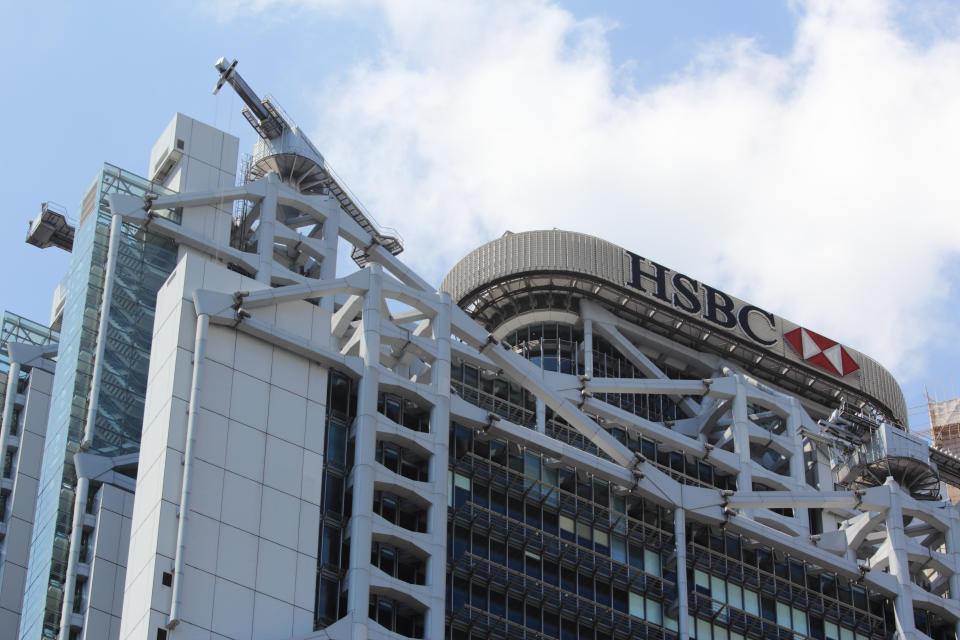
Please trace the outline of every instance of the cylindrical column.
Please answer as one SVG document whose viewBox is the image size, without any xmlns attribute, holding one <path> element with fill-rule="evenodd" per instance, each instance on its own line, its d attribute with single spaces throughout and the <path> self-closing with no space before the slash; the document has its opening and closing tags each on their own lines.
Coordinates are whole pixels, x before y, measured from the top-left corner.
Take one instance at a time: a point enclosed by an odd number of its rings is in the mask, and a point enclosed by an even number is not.
<svg viewBox="0 0 960 640">
<path fill-rule="evenodd" d="M 183 476 L 178 516 L 177 540 L 175 550 L 171 607 L 167 628 L 172 629 L 179 623 L 183 584 L 182 578 L 185 554 L 186 527 L 188 519 L 193 463 L 193 455 L 196 439 L 196 427 L 199 405 L 200 384 L 202 363 L 205 355 L 209 325 L 209 314 L 200 314 L 197 319 L 191 387 L 184 449 Z"/>
<path fill-rule="evenodd" d="M 452 301 L 449 293 L 440 292 L 441 304 L 433 321 L 433 337 L 437 347 L 437 357 L 432 364 L 432 380 L 436 401 L 430 416 L 430 430 L 433 443 L 430 467 L 430 478 L 432 489 L 428 534 L 431 539 L 431 555 L 428 560 L 427 570 L 428 574 L 427 585 L 431 590 L 430 605 L 425 622 L 426 638 L 444 638 L 445 606 L 447 505 L 447 483 L 450 416 L 450 339 L 451 331 L 450 320 Z"/>
<path fill-rule="evenodd" d="M 750 422 L 747 415 L 745 383 L 740 376 L 736 374 L 736 393 L 732 403 L 732 422 L 731 426 L 735 450 L 740 460 L 740 467 L 738 475 L 737 491 L 752 491 L 752 462 L 750 450 L 749 431 Z"/>
<path fill-rule="evenodd" d="M 796 398 L 791 398 L 789 415 L 786 420 L 786 435 L 791 444 L 791 456 L 789 461 L 791 476 L 798 487 L 806 487 L 806 470 L 803 447 L 803 442 L 800 430 L 802 423 L 802 409 L 799 402 Z M 809 533 L 810 522 L 807 508 L 794 507 L 795 518 L 800 529 Z"/>
<path fill-rule="evenodd" d="M 960 514 L 955 510 L 951 510 L 951 522 L 946 534 L 947 542 L 947 550 L 953 562 L 953 567 L 956 571 L 960 571 Z M 960 572 L 955 572 L 950 577 L 949 583 L 950 595 L 950 599 L 956 602 L 960 599 Z M 960 620 L 955 621 L 955 631 L 958 637 L 960 637 Z"/>
<path fill-rule="evenodd" d="M 535 404 L 535 422 L 536 430 L 541 433 L 545 433 L 546 413 L 546 404 L 539 398 L 537 398 Z"/>
<path fill-rule="evenodd" d="M 339 220 L 338 215 L 330 214 L 324 222 L 322 231 L 323 235 L 323 258 L 320 268 L 320 280 L 331 280 L 336 278 L 336 270 L 338 254 L 339 236 Z M 331 312 L 334 310 L 334 296 L 329 295 L 322 297 L 318 306 Z"/>
<path fill-rule="evenodd" d="M 593 329 L 592 320 L 588 318 L 583 320 L 584 340 L 584 369 L 583 374 L 589 377 L 593 376 Z"/>
<path fill-rule="evenodd" d="M 360 355 L 364 362 L 363 376 L 358 385 L 357 416 L 354 422 L 354 461 L 351 473 L 352 483 L 352 515 L 349 523 L 350 539 L 350 556 L 346 579 L 348 587 L 348 606 L 355 637 L 366 637 L 370 582 L 369 578 L 373 515 L 372 510 L 374 491 L 377 406 L 379 387 L 381 276 L 381 267 L 375 263 L 368 265 L 369 287 L 365 295 L 361 323 Z"/>
<path fill-rule="evenodd" d="M 265 196 L 260 204 L 260 213 L 257 233 L 258 243 L 257 249 L 259 258 L 259 264 L 255 279 L 270 286 L 272 277 L 275 228 L 277 212 L 279 177 L 274 173 L 270 173 L 264 178 L 266 182 L 265 189 Z"/>
<path fill-rule="evenodd" d="M 95 425 L 103 367 L 103 363 L 112 297 L 122 222 L 122 218 L 118 213 L 112 216 L 109 239 L 102 298 L 94 360 L 84 434 L 80 449 L 84 450 L 92 445 L 95 432 Z"/>
<path fill-rule="evenodd" d="M 59 640 L 70 640 L 70 623 L 74 605 L 74 596 L 76 588 L 77 565 L 79 561 L 80 543 L 82 536 L 83 523 L 89 491 L 89 479 L 82 477 L 78 477 L 75 492 L 75 499 L 65 582 L 64 581 L 63 602 L 61 612 Z"/>
<path fill-rule="evenodd" d="M 900 638 L 911 638 L 915 629 L 913 603 L 911 595 L 912 583 L 910 576 L 902 512 L 900 487 L 892 478 L 888 478 L 886 485 L 890 491 L 890 507 L 887 514 L 886 525 L 888 540 L 890 544 L 889 567 L 889 573 L 896 577 L 900 586 L 898 594 L 894 600 L 894 604 L 897 630 Z"/>
<path fill-rule="evenodd" d="M 685 513 L 682 507 L 676 507 L 674 511 L 674 522 L 677 564 L 676 570 L 677 574 L 678 626 L 678 640 L 689 640 L 688 619 L 689 615 L 687 577 Z"/>
<path fill-rule="evenodd" d="M 12 431 L 12 424 L 21 366 L 19 362 L 11 361 L 7 379 L 7 384 L 4 401 L 2 419 L 2 423 L 0 423 L 0 464 L 6 454 L 8 437 Z M 0 513 L 0 520 L 4 515 Z"/>
</svg>

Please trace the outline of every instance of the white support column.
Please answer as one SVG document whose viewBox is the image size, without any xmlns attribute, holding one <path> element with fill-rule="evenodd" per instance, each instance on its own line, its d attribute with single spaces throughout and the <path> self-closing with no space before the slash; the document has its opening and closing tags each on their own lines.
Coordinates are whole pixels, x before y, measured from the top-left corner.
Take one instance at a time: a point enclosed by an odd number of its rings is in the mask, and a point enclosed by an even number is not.
<svg viewBox="0 0 960 640">
<path fill-rule="evenodd" d="M 678 631 L 678 640 L 689 640 L 689 617 L 688 594 L 686 564 L 687 566 L 686 550 L 685 510 L 678 506 L 674 511 L 674 521 L 677 567 Z"/>
<path fill-rule="evenodd" d="M 12 430 L 12 423 L 19 378 L 21 366 L 19 362 L 11 360 L 7 379 L 7 383 L 3 406 L 2 423 L 0 423 L 0 461 L 2 461 L 7 449 L 7 441 Z M 4 513 L 0 513 L 0 519 L 1 521 Z"/>
<path fill-rule="evenodd" d="M 280 180 L 276 174 L 270 173 L 265 178 L 265 196 L 260 205 L 259 225 L 257 230 L 259 263 L 256 275 L 256 281 L 271 285 L 273 266 L 273 250 Z"/>
<path fill-rule="evenodd" d="M 78 477 L 75 491 L 73 517 L 63 595 L 60 623 L 59 640 L 69 640 L 74 603 L 74 597 L 76 585 L 77 567 L 79 561 L 80 541 L 82 537 L 83 523 L 89 491 L 89 479 L 84 477 Z"/>
<path fill-rule="evenodd" d="M 93 370 L 91 377 L 91 384 L 88 399 L 88 408 L 84 433 L 80 448 L 84 450 L 92 445 L 95 431 L 95 420 L 98 407 L 99 395 L 110 310 L 119 248 L 119 239 L 122 223 L 122 217 L 118 214 L 113 214 L 111 222 L 103 289 Z"/>
<path fill-rule="evenodd" d="M 350 556 L 346 579 L 348 587 L 348 614 L 351 618 L 353 639 L 366 640 L 370 586 L 370 557 L 372 542 L 373 515 L 372 510 L 374 491 L 377 408 L 379 385 L 381 281 L 381 266 L 371 263 L 367 268 L 369 272 L 369 287 L 365 295 L 362 313 L 360 355 L 364 361 L 364 374 L 358 385 L 357 416 L 354 422 L 354 464 L 351 472 L 352 484 L 352 513 L 349 525 L 350 537 Z"/>
<path fill-rule="evenodd" d="M 806 471 L 801 433 L 803 410 L 798 399 L 791 397 L 789 403 L 789 411 L 786 421 L 786 434 L 792 446 L 792 453 L 789 461 L 791 476 L 797 486 L 806 487 Z M 799 526 L 809 534 L 810 521 L 807 508 L 794 508 L 794 514 Z"/>
<path fill-rule="evenodd" d="M 176 544 L 173 566 L 173 580 L 170 613 L 166 627 L 172 630 L 180 621 L 182 599 L 186 536 L 189 515 L 194 457 L 197 436 L 196 432 L 200 401 L 199 399 L 203 360 L 205 356 L 210 320 L 209 313 L 198 313 L 194 347 L 192 374 L 183 459 L 183 470 L 180 503 L 178 509 L 178 520 Z"/>
<path fill-rule="evenodd" d="M 889 573 L 896 578 L 900 586 L 899 593 L 894 600 L 894 605 L 897 631 L 900 637 L 906 639 L 912 638 L 915 630 L 913 603 L 911 595 L 912 583 L 909 572 L 909 564 L 907 552 L 907 541 L 903 525 L 903 516 L 901 502 L 901 490 L 899 486 L 892 478 L 888 478 L 886 485 L 890 491 L 890 507 L 887 513 L 886 528 L 890 548 L 889 563 Z"/>
<path fill-rule="evenodd" d="M 752 491 L 752 462 L 750 450 L 749 431 L 750 422 L 747 413 L 747 401 L 745 383 L 740 376 L 736 374 L 736 394 L 732 399 L 732 421 L 731 428 L 733 433 L 734 449 L 740 460 L 740 467 L 737 487 L 738 491 Z"/>
<path fill-rule="evenodd" d="M 952 561 L 953 567 L 955 571 L 950 577 L 949 584 L 950 598 L 954 601 L 960 600 L 960 512 L 954 509 L 950 511 L 950 517 L 951 523 L 946 533 L 947 551 Z M 955 621 L 955 631 L 958 637 L 960 637 L 960 620 Z"/>
<path fill-rule="evenodd" d="M 323 258 L 320 268 L 320 280 L 332 280 L 336 278 L 336 271 L 338 255 L 339 237 L 339 213 L 336 215 L 330 214 L 323 223 Z M 329 295 L 321 298 L 319 306 L 331 312 L 334 310 L 334 295 Z"/>
<path fill-rule="evenodd" d="M 425 627 L 425 638 L 444 638 L 446 575 L 447 483 L 450 416 L 450 314 L 453 303 L 449 293 L 441 292 L 441 303 L 433 322 L 433 336 L 437 346 L 437 356 L 432 365 L 432 383 L 436 398 L 436 403 L 431 411 L 430 420 L 430 431 L 434 445 L 430 465 L 430 478 L 432 489 L 428 534 L 433 542 L 427 566 L 427 585 L 430 589 L 430 607 L 426 614 Z"/>
<path fill-rule="evenodd" d="M 535 406 L 535 422 L 536 430 L 541 433 L 545 433 L 546 413 L 546 404 L 539 398 L 537 398 Z"/>
<path fill-rule="evenodd" d="M 584 374 L 592 379 L 593 371 L 593 323 L 591 319 L 586 318 L 583 320 L 584 342 Z"/>
<path fill-rule="evenodd" d="M 122 218 L 120 214 L 114 213 L 111 220 L 97 338 L 84 432 L 79 448 L 84 451 L 92 445 L 94 440 L 99 397 L 111 302 L 118 256 Z M 59 640 L 69 640 L 70 630 L 70 620 L 73 610 L 77 568 L 83 520 L 89 487 L 89 479 L 78 477 L 75 489 L 75 501 L 72 527 L 69 543 L 68 559 L 63 589 L 63 602 L 61 614 Z"/>
</svg>

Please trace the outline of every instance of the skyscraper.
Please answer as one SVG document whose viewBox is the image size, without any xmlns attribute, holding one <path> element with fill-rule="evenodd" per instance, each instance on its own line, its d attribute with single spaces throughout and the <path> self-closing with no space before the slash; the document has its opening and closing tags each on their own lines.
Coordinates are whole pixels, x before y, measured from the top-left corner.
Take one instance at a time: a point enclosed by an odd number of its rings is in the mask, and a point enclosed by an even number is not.
<svg viewBox="0 0 960 640">
<path fill-rule="evenodd" d="M 4 398 L 2 424 L 0 428 L 0 449 L 3 453 L 2 476 L 0 480 L 0 628 L 10 629 L 13 635 L 19 623 L 40 471 L 54 367 L 51 357 L 56 353 L 58 335 L 56 331 L 6 311 L 0 330 L 0 366 L 3 370 L 0 397 Z"/>
<path fill-rule="evenodd" d="M 229 83 L 245 102 L 244 115 L 261 138 L 235 185 L 236 140 L 179 114 L 153 150 L 149 182 L 105 167 L 76 229 L 19 637 L 166 639 L 191 638 L 677 638 L 955 639 L 960 612 L 960 514 L 943 496 L 941 456 L 908 431 L 902 393 L 892 376 L 866 354 L 596 236 L 557 230 L 507 234 L 476 249 L 451 269 L 439 290 L 400 261 L 401 236 L 376 224 L 298 127 L 271 99 L 260 99 L 224 59 L 218 87 Z M 346 246 L 360 270 L 337 272 L 340 245 Z"/>
<path fill-rule="evenodd" d="M 134 224 L 114 219 L 107 202 L 111 194 L 143 195 L 172 193 L 166 186 L 215 186 L 234 183 L 238 140 L 178 114 L 153 152 L 167 152 L 163 159 L 153 158 L 155 177 L 164 179 L 161 185 L 109 164 L 103 165 L 82 200 L 68 273 L 63 283 L 63 307 L 56 321 L 62 328 L 57 356 L 59 374 L 54 379 L 24 599 L 20 637 L 69 637 L 74 626 L 64 610 L 73 612 L 73 602 L 82 594 L 88 576 L 76 574 L 90 534 L 80 518 L 88 510 L 89 479 L 77 477 L 73 457 L 79 452 L 111 457 L 137 453 L 139 446 L 156 293 L 176 264 L 179 249 L 170 237 L 150 232 L 148 224 Z M 162 173 L 160 164 L 173 154 L 178 158 L 178 171 Z M 179 211 L 169 210 L 156 214 L 179 224 Z"/>
</svg>

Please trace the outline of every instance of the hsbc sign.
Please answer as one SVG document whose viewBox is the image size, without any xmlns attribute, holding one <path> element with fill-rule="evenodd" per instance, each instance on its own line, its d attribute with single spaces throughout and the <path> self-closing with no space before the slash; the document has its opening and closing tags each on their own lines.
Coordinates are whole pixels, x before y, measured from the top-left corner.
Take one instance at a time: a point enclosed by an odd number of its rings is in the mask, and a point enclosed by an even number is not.
<svg viewBox="0 0 960 640">
<path fill-rule="evenodd" d="M 778 343 L 780 333 L 775 315 L 756 306 L 744 303 L 719 290 L 628 251 L 630 262 L 630 279 L 627 285 L 689 314 L 698 316 L 705 321 L 724 329 L 733 329 L 737 327 L 754 342 L 769 348 Z"/>
<path fill-rule="evenodd" d="M 769 349 L 781 343 L 788 344 L 801 360 L 839 376 L 846 376 L 860 368 L 846 348 L 834 341 L 801 327 L 797 327 L 785 332 L 782 319 L 763 309 L 730 296 L 722 291 L 628 251 L 630 262 L 629 278 L 626 285 L 675 308 L 720 328 L 728 330 L 738 329 L 752 341 Z"/>
</svg>

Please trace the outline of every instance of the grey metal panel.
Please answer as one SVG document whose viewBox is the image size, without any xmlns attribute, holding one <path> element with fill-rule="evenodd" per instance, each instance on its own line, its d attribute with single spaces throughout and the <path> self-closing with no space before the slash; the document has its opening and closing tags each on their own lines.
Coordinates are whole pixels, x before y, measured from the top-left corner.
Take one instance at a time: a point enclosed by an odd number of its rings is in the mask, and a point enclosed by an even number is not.
<svg viewBox="0 0 960 640">
<path fill-rule="evenodd" d="M 473 251 L 461 260 L 448 274 L 441 285 L 441 290 L 448 291 L 455 300 L 459 300 L 476 289 L 500 279 L 525 272 L 564 271 L 594 276 L 621 285 L 627 280 L 628 265 L 625 250 L 610 242 L 584 234 L 558 230 L 548 230 L 519 233 L 509 233 Z"/>
</svg>

